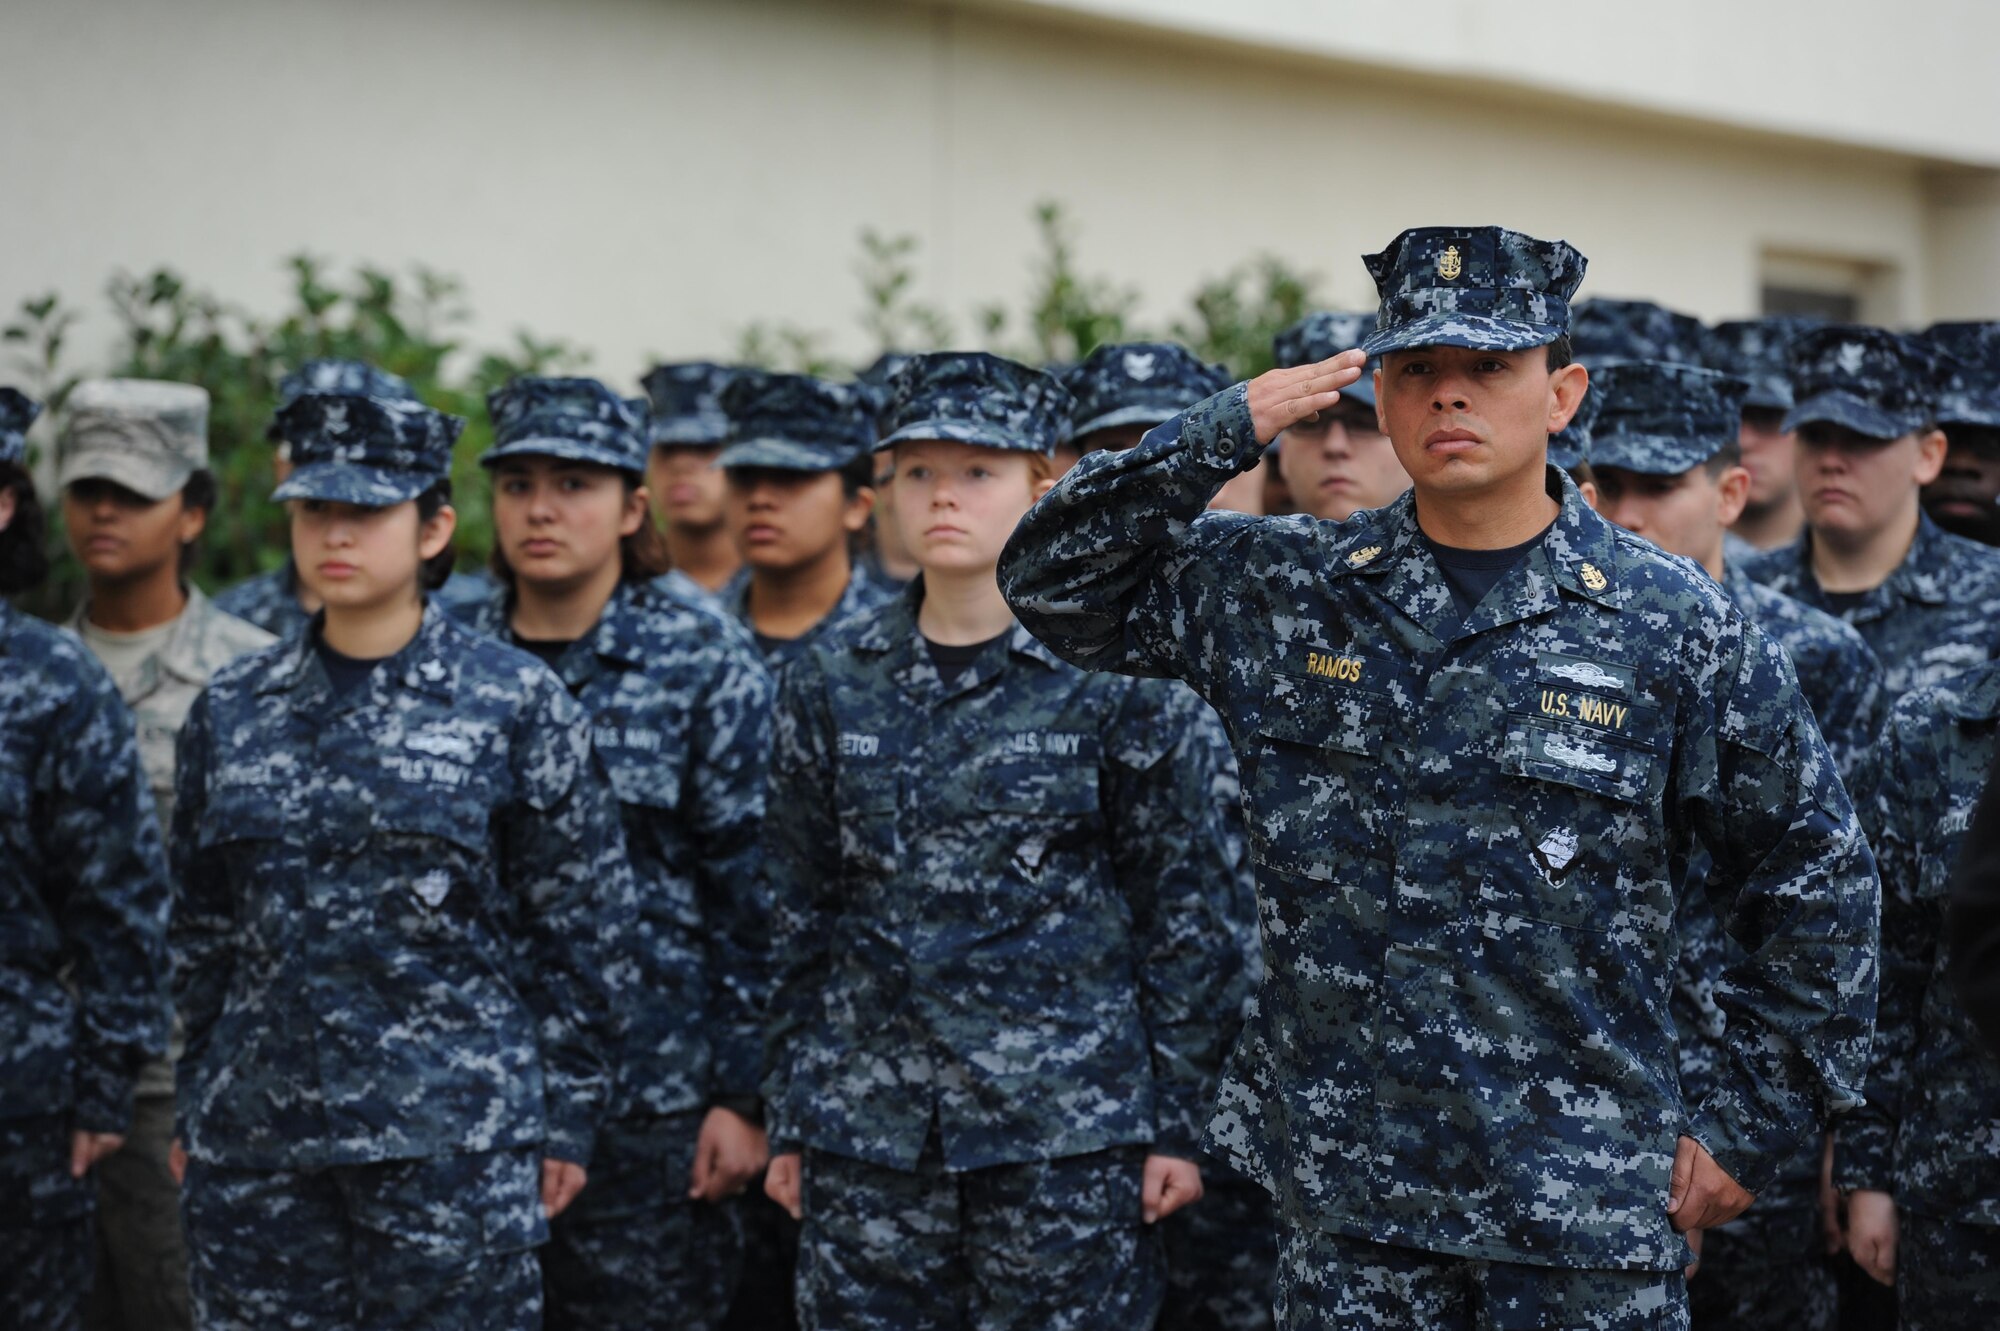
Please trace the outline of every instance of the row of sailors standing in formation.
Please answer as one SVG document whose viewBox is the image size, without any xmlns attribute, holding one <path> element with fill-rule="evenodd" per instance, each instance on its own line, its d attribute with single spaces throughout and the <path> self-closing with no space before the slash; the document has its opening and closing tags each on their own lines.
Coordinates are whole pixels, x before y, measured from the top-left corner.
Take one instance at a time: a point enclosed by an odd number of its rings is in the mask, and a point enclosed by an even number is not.
<svg viewBox="0 0 2000 1331">
<path fill-rule="evenodd" d="M 2000 524 L 2000 325 L 1941 325 L 1922 337 L 1769 318 L 1710 327 L 1641 301 L 1568 302 L 1583 264 L 1567 247 L 1489 228 L 1407 235 L 1374 258 L 1381 315 L 1314 314 L 1278 337 L 1276 371 L 1245 388 L 1171 343 L 1112 345 L 1057 371 L 967 352 L 887 358 L 854 386 L 698 363 L 658 366 L 632 400 L 591 379 L 520 379 L 491 397 L 492 569 L 454 574 L 449 460 L 460 425 L 374 366 L 314 361 L 287 378 L 271 432 L 293 557 L 210 601 L 185 576 L 214 494 L 200 388 L 129 380 L 81 385 L 55 448 L 64 525 L 91 589 L 62 634 L 0 607 L 0 787 L 8 1004 L 5 1306 L 22 1326 L 516 1326 L 565 1326 L 1265 1326 L 1446 1323 L 1466 1298 L 1600 1325 L 1833 1323 L 1847 1250 L 1917 1326 L 1987 1325 L 2000 1304 L 2000 1084 L 1950 996 L 1941 892 L 2000 718 Z M 1394 989 L 1380 976 L 1326 1005 L 1326 919 L 1301 890 L 1392 915 L 1380 852 L 1411 828 L 1482 858 L 1515 844 L 1531 874 L 1476 873 L 1472 900 L 1521 925 L 1520 950 L 1570 977 L 1606 968 L 1576 937 L 1662 935 L 1621 996 L 1671 1035 L 1673 1090 L 1611 1093 L 1626 1122 L 1608 1132 L 1551 1090 L 1548 1015 Z M 1394 398 L 1413 375 L 1499 381 L 1529 351 L 1548 382 L 1548 523 L 1524 545 L 1452 544 L 1419 523 Z M 1346 1051 L 1357 1026 L 1397 1024 L 1471 1045 L 1535 1049 L 1491 1085 L 1375 1072 L 1372 1173 L 1320 1119 L 1369 1120 L 1338 1074 L 1302 1091 L 1286 1045 Z M 1755 752 L 1769 769 L 1702 768 L 1680 732 L 1691 700 L 1647 648 L 1674 632 L 1736 647 L 1733 681 L 1763 713 L 1721 713 L 1706 745 Z M 24 458 L 33 402 L 0 389 L 0 591 L 39 579 L 43 524 Z M 1676 1133 L 1756 1204 L 1717 1228 L 1622 1215 L 1676 1156 Z M 1499 757 L 1484 806 L 1420 807 L 1397 762 L 1454 744 Z M 1447 656 L 1485 637 L 1530 644 L 1518 670 L 1482 663 L 1497 722 L 1423 703 Z M 1745 828 L 1794 804 L 1826 840 L 1791 886 L 1733 887 L 1791 862 Z M 1229 548 L 1218 592 L 1175 605 L 1144 588 L 1204 565 L 1207 539 Z M 1532 616 L 1572 602 L 1581 615 L 1627 606 L 1634 645 Z M 1833 937 L 1852 973 L 1823 994 L 1796 955 Z M 1637 1162 L 1550 1184 L 1554 1146 Z M 1483 297 L 1439 276 L 1444 241 L 1478 255 Z M 1881 879 L 1879 954 L 1866 850 L 1834 852 L 1845 824 L 1867 831 Z M 1390 926 L 1386 969 L 1446 964 Z M 1865 877 L 1839 914 L 1779 906 Z M 1543 301 L 1525 321 L 1476 303 L 1525 286 Z M 1832 1017 L 1777 1012 L 1784 971 Z M 1321 394 L 1269 430 L 1271 390 Z M 1495 1124 L 1499 1092 L 1520 1097 L 1534 1128 Z M 1648 836 L 1633 809 L 1700 808 Z M 1324 577 L 1332 602 L 1267 597 Z M 1757 664 L 1744 636 L 1778 645 L 1788 669 Z M 1521 1210 L 1523 1177 L 1555 1193 Z"/>
</svg>

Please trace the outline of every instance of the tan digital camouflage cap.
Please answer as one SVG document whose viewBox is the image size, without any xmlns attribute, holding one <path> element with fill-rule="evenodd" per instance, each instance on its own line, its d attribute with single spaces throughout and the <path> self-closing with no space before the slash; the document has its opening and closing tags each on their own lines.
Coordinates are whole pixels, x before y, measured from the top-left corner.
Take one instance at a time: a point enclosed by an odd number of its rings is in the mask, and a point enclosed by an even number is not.
<svg viewBox="0 0 2000 1331">
<path fill-rule="evenodd" d="M 60 486 L 91 479 L 108 480 L 153 501 L 162 500 L 182 490 L 193 471 L 207 466 L 209 394 L 199 386 L 165 381 L 114 379 L 84 381 L 70 397 L 68 422 L 57 443 L 57 478 Z"/>
</svg>

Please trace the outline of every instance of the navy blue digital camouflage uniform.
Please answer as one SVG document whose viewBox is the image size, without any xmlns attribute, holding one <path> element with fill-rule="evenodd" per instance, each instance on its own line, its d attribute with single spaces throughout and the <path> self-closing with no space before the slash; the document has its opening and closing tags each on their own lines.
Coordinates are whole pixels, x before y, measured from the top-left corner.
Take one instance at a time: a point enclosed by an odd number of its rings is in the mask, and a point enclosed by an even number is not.
<svg viewBox="0 0 2000 1331">
<path fill-rule="evenodd" d="M 704 593 L 690 598 L 657 580 L 621 583 L 592 630 L 568 647 L 553 667 L 590 716 L 595 748 L 620 805 L 637 898 L 637 928 L 619 942 L 617 967 L 627 973 L 612 1113 L 600 1130 L 587 1188 L 554 1224 L 542 1255 L 550 1329 L 708 1331 L 720 1322 L 735 1288 L 741 1249 L 734 1207 L 689 1200 L 687 1187 L 702 1119 L 716 1105 L 758 1122 L 769 937 L 756 888 L 773 688 L 748 635 Z M 480 460 L 489 469 L 512 457 L 552 457 L 609 467 L 642 482 L 649 444 L 644 403 L 627 403 L 595 380 L 523 378 L 489 399 L 495 444 Z M 459 612 L 474 628 L 509 641 L 511 597 L 503 590 Z"/>
<path fill-rule="evenodd" d="M 873 416 L 877 399 L 855 388 L 807 376 L 741 371 L 722 393 L 722 407 L 730 423 L 730 441 L 716 462 L 725 469 L 750 468 L 811 474 L 839 471 L 867 453 L 875 437 Z M 813 628 L 793 639 L 755 638 L 769 668 L 776 672 L 838 623 L 893 598 L 897 590 L 856 560 L 848 584 L 833 609 Z M 751 627 L 752 568 L 744 566 L 716 594 L 728 610 L 746 627 Z"/>
<path fill-rule="evenodd" d="M 1535 546 L 1474 608 L 1461 615 L 1416 523 L 1415 494 L 1341 524 L 1204 512 L 1209 496 L 1259 456 L 1244 386 L 1203 403 L 1129 453 L 1087 459 L 1029 514 L 1001 561 L 1001 582 L 1024 624 L 1067 658 L 1090 668 L 1185 678 L 1223 714 L 1240 757 L 1268 968 L 1257 1009 L 1229 1064 L 1209 1138 L 1274 1190 L 1282 1224 L 1279 1323 L 1291 1328 L 1379 1325 L 1684 1325 L 1686 1248 L 1664 1211 L 1677 1137 L 1691 1135 L 1747 1190 L 1764 1189 L 1800 1140 L 1856 1098 L 1874 1010 L 1877 889 L 1866 845 L 1787 658 L 1696 566 L 1608 526 L 1555 468 L 1547 476 L 1560 513 Z M 1369 262 L 1384 300 L 1371 354 L 1442 344 L 1511 349 L 1544 345 L 1560 333 L 1584 261 L 1572 248 L 1493 228 L 1411 231 Z M 1700 844 L 1715 857 L 1706 890 L 1747 956 L 1720 994 L 1729 1022 L 1726 1070 L 1697 1104 L 1682 1097 L 1671 1003 L 1681 862 Z"/>
<path fill-rule="evenodd" d="M 542 1283 L 533 1250 L 548 1235 L 538 1196 L 544 1157 L 585 1165 L 611 1093 L 613 974 L 607 952 L 632 891 L 615 801 L 591 754 L 591 720 L 535 658 L 460 627 L 430 604 L 413 639 L 345 694 L 336 694 L 315 645 L 317 626 L 219 670 L 191 711 L 180 739 L 173 830 L 175 996 L 188 1033 L 179 1086 L 181 1134 L 190 1158 L 184 1199 L 198 1325 L 211 1328 L 537 1327 Z M 445 474 L 459 422 L 416 404 L 307 393 L 280 413 L 297 469 L 275 496 L 380 507 L 412 500 Z"/>
<path fill-rule="evenodd" d="M 416 392 L 405 379 L 359 360 L 321 358 L 308 360 L 281 379 L 278 390 L 278 412 L 306 393 L 375 397 L 394 402 L 420 403 Z M 282 638 L 301 628 L 312 618 L 299 601 L 297 572 L 288 556 L 280 567 L 246 579 L 214 596 L 215 608 Z M 455 574 L 433 595 L 448 607 L 482 599 L 492 585 L 480 574 Z M 275 412 L 266 434 L 271 441 L 285 447 Z"/>
<path fill-rule="evenodd" d="M 1159 1323 L 1160 1331 L 1253 1331 L 1270 1326 L 1275 1283 L 1276 1231 L 1268 1193 L 1218 1158 L 1202 1160 L 1203 1194 L 1200 1204 L 1183 1208 L 1160 1222 L 1169 1280 Z M 1094 432 L 1122 427 L 1159 425 L 1230 383 L 1225 368 L 1204 363 L 1178 343 L 1103 344 L 1062 377 L 1075 403 L 1068 433 L 1072 445 L 1087 445 Z M 1262 967 L 1254 888 L 1242 822 L 1239 773 L 1218 716 L 1200 702 L 1201 732 L 1215 770 L 1214 796 L 1233 872 L 1215 880 L 1217 911 L 1236 938 L 1243 960 L 1245 997 L 1254 992 Z M 1315 362 L 1356 344 L 1373 325 L 1372 316 L 1310 315 L 1277 337 L 1278 354 L 1293 353 Z M 1223 1048 L 1233 1047 L 1242 1022 L 1228 1021 L 1222 1031 Z"/>
<path fill-rule="evenodd" d="M 1813 607 L 1836 615 L 1858 629 L 1882 664 L 1884 694 L 1891 700 L 1985 663 L 2000 650 L 2000 551 L 1945 532 L 1920 511 L 1917 533 L 1905 561 L 1856 605 L 1838 605 L 1820 587 L 1811 565 L 1812 535 L 1809 529 L 1796 544 L 1761 553 L 1744 564 L 1751 577 Z M 1790 345 L 1791 382 L 1795 405 L 1784 420 L 1787 430 L 1823 421 L 1875 438 L 1890 439 L 1930 426 L 1935 416 L 1935 361 L 1928 347 L 1901 335 L 1870 327 L 1831 325 L 1807 331 Z"/>
<path fill-rule="evenodd" d="M 1881 868 L 1883 958 L 1880 1013 L 1866 1088 L 1867 1104 L 1843 1121 L 1836 1150 L 1835 1181 L 1840 1188 L 1886 1192 L 1894 1197 L 1900 1224 L 1895 1282 L 1903 1326 L 1910 1331 L 1952 1331 L 2000 1325 L 2000 1068 L 1985 1050 L 1948 980 L 1954 941 L 1948 912 L 1950 875 L 1973 809 L 1990 773 L 2000 721 L 2000 664 L 1988 664 L 1902 698 L 1887 721 L 1877 753 L 1856 782 L 1856 798 Z"/>
<path fill-rule="evenodd" d="M 1836 1310 L 1835 1271 L 1823 1252 L 1816 1204 L 1823 1143 L 1813 1137 L 1742 1218 L 1706 1234 L 1699 1277 L 1690 1287 L 1691 1322 L 1698 1327 L 1783 1326 L 1796 1331 L 1831 1330 Z M 1593 428 L 1595 467 L 1643 476 L 1678 477 L 1704 465 L 1736 440 L 1749 382 L 1722 373 L 1681 364 L 1640 360 L 1611 363 L 1593 374 L 1592 392 L 1603 405 Z M 1868 752 L 1881 720 L 1880 665 L 1853 627 L 1754 582 L 1726 557 L 1721 584 L 1736 609 L 1786 649 L 1821 732 L 1844 778 Z M 1745 958 L 1718 921 L 1703 890 L 1685 890 L 1677 913 L 1681 945 L 1674 996 L 1683 1096 L 1698 1101 L 1714 1084 L 1726 1062 L 1725 1015 L 1715 992 L 1724 972 Z M 1704 851 L 1690 858 L 1687 883 L 1697 889 L 1711 866 Z"/>
<path fill-rule="evenodd" d="M 920 576 L 897 601 L 841 625 L 798 656 L 781 677 L 773 776 L 767 857 L 778 957 L 766 1090 L 774 1152 L 804 1150 L 804 1234 L 799 1281 L 801 1322 L 809 1328 L 1146 1328 L 1162 1296 L 1158 1237 L 1141 1223 L 1141 1170 L 1148 1151 L 1192 1160 L 1211 1094 L 1238 947 L 1217 911 L 1215 883 L 1230 873 L 1196 701 L 1185 689 L 1090 676 L 1067 665 L 1015 625 L 947 683 L 916 626 L 925 586 Z M 918 356 L 897 374 L 884 443 L 935 438 L 1046 455 L 1060 436 L 1068 396 L 1050 376 L 982 353 Z"/>
<path fill-rule="evenodd" d="M 169 888 L 158 823 L 139 758 L 133 721 L 108 674 L 76 639 L 0 601 L 0 939 L 0 1212 L 0 1324 L 42 1331 L 75 1331 L 92 1281 L 94 1178 L 72 1179 L 69 1166 L 71 1131 L 123 1134 L 129 1126 L 134 1088 L 144 1064 L 165 1052 L 168 1030 L 166 934 Z M 0 461 L 21 464 L 36 405 L 16 390 L 0 388 Z"/>
</svg>

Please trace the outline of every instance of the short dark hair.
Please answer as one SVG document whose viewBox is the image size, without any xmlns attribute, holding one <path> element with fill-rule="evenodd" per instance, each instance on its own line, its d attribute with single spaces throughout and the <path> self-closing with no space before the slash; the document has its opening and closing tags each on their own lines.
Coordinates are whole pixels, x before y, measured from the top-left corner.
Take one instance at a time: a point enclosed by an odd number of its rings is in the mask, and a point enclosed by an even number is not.
<svg viewBox="0 0 2000 1331">
<path fill-rule="evenodd" d="M 857 458 L 839 469 L 844 494 L 851 499 L 863 488 L 873 488 L 875 484 L 875 457 L 871 452 Z"/>
<path fill-rule="evenodd" d="M 1710 479 L 1718 478 L 1726 471 L 1741 464 L 1742 454 L 1740 441 L 1732 439 L 1709 457 L 1703 465 Z"/>
<path fill-rule="evenodd" d="M 17 463 L 0 463 L 0 491 L 11 491 L 16 499 L 13 520 L 0 533 L 0 595 L 13 595 L 39 587 L 49 571 L 46 518 L 29 473 Z"/>
<path fill-rule="evenodd" d="M 649 502 L 645 509 L 640 527 L 632 533 L 620 538 L 621 582 L 651 581 L 670 570 L 671 563 L 663 535 Z M 497 539 L 490 553 L 488 565 L 495 578 L 510 591 L 515 587 L 516 574 L 506 559 L 503 549 Z M 628 499 L 644 483 L 637 473 L 620 471 L 624 494 Z"/>
<path fill-rule="evenodd" d="M 219 488 L 214 474 L 206 468 L 198 468 L 190 474 L 180 493 L 184 509 L 200 510 L 205 516 L 213 513 L 219 498 Z M 183 580 L 187 577 L 196 561 L 199 550 L 199 539 L 182 544 L 179 554 L 179 571 Z"/>
<path fill-rule="evenodd" d="M 420 572 L 420 585 L 425 592 L 434 592 L 443 587 L 454 571 L 456 557 L 452 542 L 448 541 L 441 551 L 424 562 Z M 420 527 L 435 518 L 451 502 L 452 484 L 448 477 L 435 483 L 415 498 Z"/>
<path fill-rule="evenodd" d="M 1552 373 L 1560 370 L 1575 362 L 1572 341 L 1569 334 L 1564 333 L 1546 346 L 1546 366 L 1548 371 Z"/>
</svg>

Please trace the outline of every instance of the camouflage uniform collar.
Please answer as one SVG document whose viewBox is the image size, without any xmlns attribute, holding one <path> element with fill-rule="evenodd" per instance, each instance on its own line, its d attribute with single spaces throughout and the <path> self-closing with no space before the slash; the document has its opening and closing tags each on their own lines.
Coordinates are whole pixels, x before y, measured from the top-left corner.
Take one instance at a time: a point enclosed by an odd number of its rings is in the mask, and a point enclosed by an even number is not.
<svg viewBox="0 0 2000 1331">
<path fill-rule="evenodd" d="M 1755 601 L 1757 584 L 1745 571 L 1740 561 L 1729 560 L 1725 558 L 1724 575 L 1720 583 L 1726 596 L 1745 617 L 1754 621 L 1755 617 L 1752 611 Z"/>
<path fill-rule="evenodd" d="M 206 660 L 202 650 L 217 610 L 197 585 L 189 583 L 184 587 L 188 599 L 181 613 L 172 623 L 172 630 L 159 651 L 144 663 L 137 689 L 127 699 L 128 703 L 143 698 L 157 689 L 161 672 L 196 688 L 204 687 L 215 665 Z M 89 601 L 79 604 L 65 622 L 66 628 L 80 635 L 88 615 Z"/>
<path fill-rule="evenodd" d="M 455 694 L 459 678 L 460 632 L 435 598 L 427 596 L 422 621 L 416 636 L 374 673 L 377 685 L 392 680 L 413 691 L 450 701 Z M 324 610 L 314 613 L 305 630 L 288 641 L 281 665 L 256 683 L 257 693 L 298 692 L 315 680 L 323 691 L 326 677 L 317 664 L 315 645 L 324 622 Z"/>
<path fill-rule="evenodd" d="M 853 645 L 856 650 L 873 655 L 888 655 L 904 649 L 913 658 L 922 654 L 922 636 L 917 621 L 924 594 L 924 580 L 921 571 L 906 584 L 896 598 L 886 603 L 856 634 Z M 1062 660 L 1017 621 L 1007 635 L 1009 655 L 1034 660 L 1055 671 L 1065 668 Z"/>
<path fill-rule="evenodd" d="M 1615 609 L 1624 609 L 1629 593 L 1620 575 L 1622 564 L 1616 531 L 1586 503 L 1573 480 L 1561 469 L 1550 464 L 1545 470 L 1547 493 L 1561 505 L 1558 514 L 1530 556 L 1530 562 L 1545 557 L 1544 578 L 1582 598 Z M 1380 510 L 1339 548 L 1336 573 L 1378 577 L 1403 568 L 1420 554 L 1428 566 L 1429 557 L 1416 515 L 1414 490 L 1408 491 Z M 1552 593 L 1512 607 L 1516 618 L 1554 607 Z M 1466 620 L 1467 625 L 1484 622 L 1484 615 Z"/>
<path fill-rule="evenodd" d="M 1907 555 L 1883 582 L 1869 591 L 1861 609 L 1865 620 L 1888 612 L 1897 598 L 1937 607 L 1949 603 L 1955 538 L 1936 525 L 1920 507 L 1918 529 Z M 1795 552 L 1797 585 L 1823 594 L 1813 568 L 1813 536 L 1809 527 L 1790 549 Z"/>
<path fill-rule="evenodd" d="M 626 669 L 641 669 L 647 664 L 649 657 L 643 619 L 652 606 L 647 583 L 621 580 L 601 613 L 596 625 L 586 637 L 591 650 L 600 658 Z"/>
</svg>

